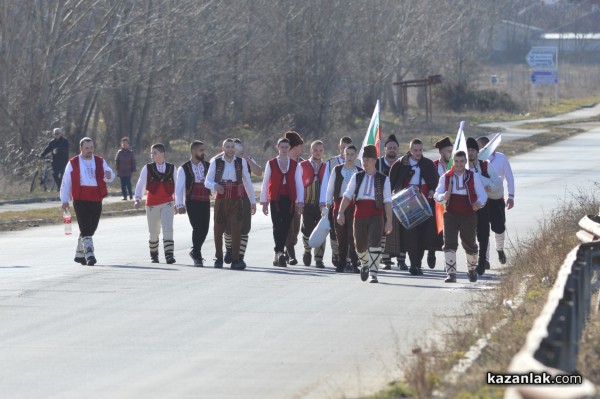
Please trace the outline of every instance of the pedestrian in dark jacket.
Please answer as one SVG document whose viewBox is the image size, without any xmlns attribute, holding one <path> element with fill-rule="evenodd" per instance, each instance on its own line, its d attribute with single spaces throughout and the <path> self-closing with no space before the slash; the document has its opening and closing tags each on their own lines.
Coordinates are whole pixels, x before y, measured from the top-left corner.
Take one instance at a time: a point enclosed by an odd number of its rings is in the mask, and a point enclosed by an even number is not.
<svg viewBox="0 0 600 399">
<path fill-rule="evenodd" d="M 129 141 L 128 137 L 123 137 L 121 140 L 121 147 L 117 153 L 115 160 L 116 162 L 116 170 L 121 182 L 121 187 L 123 198 L 123 200 L 127 200 L 127 195 L 129 195 L 129 200 L 133 199 L 131 179 L 132 175 L 136 170 L 136 163 L 134 153 L 129 148 Z"/>
<path fill-rule="evenodd" d="M 63 175 L 67 164 L 69 160 L 69 144 L 67 139 L 62 136 L 62 132 L 60 128 L 55 128 L 53 131 L 54 138 L 50 142 L 40 156 L 40 158 L 45 157 L 48 153 L 52 153 L 52 162 L 51 164 L 53 172 L 53 177 L 56 183 L 57 190 L 60 190 Z"/>
</svg>

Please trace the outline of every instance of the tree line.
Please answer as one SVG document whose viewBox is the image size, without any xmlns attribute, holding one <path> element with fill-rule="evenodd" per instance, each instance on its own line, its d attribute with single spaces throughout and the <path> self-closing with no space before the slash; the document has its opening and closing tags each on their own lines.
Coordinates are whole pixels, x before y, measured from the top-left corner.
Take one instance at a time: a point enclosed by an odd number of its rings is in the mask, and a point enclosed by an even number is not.
<svg viewBox="0 0 600 399">
<path fill-rule="evenodd" d="M 29 158 L 30 152 L 50 138 L 41 132 L 60 126 L 73 143 L 85 136 L 94 137 L 101 149 L 116 145 L 121 136 L 128 135 L 133 146 L 142 147 L 156 140 L 202 138 L 215 143 L 227 132 L 242 130 L 260 132 L 251 139 L 265 138 L 290 127 L 310 138 L 327 135 L 336 124 L 352 123 L 353 119 L 370 115 L 376 99 L 381 99 L 383 108 L 397 113 L 407 104 L 402 104 L 392 82 L 442 73 L 446 81 L 461 83 L 470 79 L 484 60 L 495 24 L 527 2 L 523 1 L 467 0 L 302 0 L 0 0 L 0 135 L 8 150 L 1 161 L 6 173 Z"/>
</svg>

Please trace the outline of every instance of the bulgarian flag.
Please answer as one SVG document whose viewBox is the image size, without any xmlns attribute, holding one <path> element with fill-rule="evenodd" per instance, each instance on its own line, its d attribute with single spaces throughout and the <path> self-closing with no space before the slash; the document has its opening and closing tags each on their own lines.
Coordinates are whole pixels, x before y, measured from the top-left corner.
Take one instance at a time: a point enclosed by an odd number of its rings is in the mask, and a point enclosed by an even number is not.
<svg viewBox="0 0 600 399">
<path fill-rule="evenodd" d="M 380 104 L 378 99 L 370 122 L 370 123 L 362 144 L 362 146 L 358 155 L 358 159 L 362 159 L 363 152 L 366 145 L 376 145 L 377 156 L 380 157 L 380 148 L 381 136 L 379 127 L 380 123 Z"/>
<path fill-rule="evenodd" d="M 468 153 L 466 143 L 466 139 L 464 133 L 464 127 L 465 121 L 461 121 L 459 127 L 456 138 L 454 144 L 453 151 L 447 166 L 447 172 L 451 169 L 453 165 L 453 160 L 454 156 L 457 152 L 462 151 L 466 154 Z M 436 215 L 436 220 L 438 235 L 443 231 L 443 214 L 445 209 L 445 205 L 436 201 L 435 211 Z M 469 164 L 467 161 L 466 166 L 468 170 Z"/>
</svg>

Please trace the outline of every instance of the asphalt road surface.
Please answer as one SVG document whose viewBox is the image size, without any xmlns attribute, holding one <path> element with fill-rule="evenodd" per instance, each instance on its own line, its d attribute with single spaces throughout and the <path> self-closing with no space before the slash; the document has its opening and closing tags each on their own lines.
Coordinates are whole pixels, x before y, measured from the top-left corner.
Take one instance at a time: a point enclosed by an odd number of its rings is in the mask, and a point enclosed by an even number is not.
<svg viewBox="0 0 600 399">
<path fill-rule="evenodd" d="M 497 282 L 493 269 L 474 284 L 466 280 L 464 255 L 459 256 L 459 283 L 452 285 L 445 284 L 440 253 L 436 269 L 418 278 L 396 270 L 380 273 L 380 284 L 363 283 L 356 274 L 334 274 L 327 249 L 325 270 L 299 266 L 282 269 L 271 266 L 273 241 L 270 219 L 261 214 L 254 216 L 245 272 L 192 267 L 187 253 L 192 239 L 187 216 L 175 216 L 176 265 L 149 264 L 145 216 L 102 219 L 95 240 L 98 263 L 94 268 L 77 265 L 72 260 L 77 238 L 63 235 L 62 225 L 0 233 L 0 397 L 13 398 L 183 398 L 247 398 L 354 397 L 374 392 L 396 377 L 403 364 L 402 356 L 410 352 L 416 339 L 421 344 L 439 339 L 452 315 L 463 315 L 475 292 L 484 292 Z M 598 155 L 599 127 L 571 139 L 510 159 L 516 175 L 516 208 L 507 212 L 510 238 L 524 235 L 574 187 L 588 185 L 599 176 L 600 162 Z M 215 244 L 209 233 L 203 256 L 211 261 Z M 496 256 L 492 256 L 492 269 L 498 268 Z"/>
</svg>

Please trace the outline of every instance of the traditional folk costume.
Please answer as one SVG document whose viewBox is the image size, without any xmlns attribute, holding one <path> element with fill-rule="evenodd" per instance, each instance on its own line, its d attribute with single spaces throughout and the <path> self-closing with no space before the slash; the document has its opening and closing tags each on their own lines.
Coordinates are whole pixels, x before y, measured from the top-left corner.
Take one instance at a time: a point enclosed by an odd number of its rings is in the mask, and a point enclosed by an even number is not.
<svg viewBox="0 0 600 399">
<path fill-rule="evenodd" d="M 159 249 L 159 236 L 162 228 L 165 259 L 168 264 L 175 264 L 174 251 L 173 229 L 174 209 L 174 195 L 176 182 L 175 165 L 167 162 L 160 164 L 153 162 L 144 166 L 141 171 L 135 190 L 135 201 L 140 202 L 145 192 L 147 194 L 145 206 L 149 231 L 149 245 L 150 255 L 152 263 L 158 263 Z"/>
<path fill-rule="evenodd" d="M 479 245 L 479 256 L 477 270 L 478 275 L 483 275 L 486 269 L 491 268 L 486 258 L 488 251 L 490 231 L 490 208 L 487 202 L 485 206 L 477 211 L 477 238 Z M 491 164 L 487 161 L 476 160 L 474 164 L 470 166 L 470 170 L 478 174 L 486 191 L 488 198 L 492 196 L 499 199 L 502 195 L 502 182 Z M 472 138 L 467 138 L 467 148 L 472 148 L 479 151 L 478 142 Z"/>
<path fill-rule="evenodd" d="M 223 155 L 211 160 L 205 184 L 208 189 L 214 189 L 217 183 L 225 189 L 223 194 L 217 193 L 214 209 L 214 237 L 216 250 L 215 255 L 215 268 L 223 268 L 223 235 L 227 227 L 230 227 L 231 237 L 232 259 L 231 269 L 245 269 L 246 265 L 244 261 L 239 259 L 240 253 L 241 232 L 243 225 L 243 199 L 246 194 L 252 206 L 255 204 L 254 189 L 249 175 L 247 163 L 244 159 L 234 156 L 230 162 Z"/>
<path fill-rule="evenodd" d="M 459 234 L 467 256 L 467 263 L 469 278 L 471 282 L 477 281 L 477 260 L 478 248 L 476 240 L 477 222 L 477 215 L 471 206 L 476 203 L 483 204 L 487 201 L 487 196 L 479 175 L 469 170 L 465 170 L 462 174 L 456 174 L 453 167 L 440 178 L 434 197 L 437 202 L 445 202 L 444 222 L 444 244 L 445 270 L 447 274 L 446 282 L 456 282 L 456 253 L 458 246 L 458 238 Z M 445 201 L 444 196 L 447 190 L 451 195 L 449 200 Z"/>
<path fill-rule="evenodd" d="M 249 233 L 251 229 L 252 214 L 250 198 L 244 190 L 244 195 L 242 199 L 242 225 L 240 237 L 240 244 L 239 259 L 244 262 L 245 253 L 247 249 L 249 238 Z M 232 261 L 232 249 L 231 226 L 227 224 L 224 236 L 225 246 L 226 250 L 224 258 L 224 262 L 229 265 Z M 249 164 L 248 167 L 248 172 L 251 176 L 251 169 Z"/>
<path fill-rule="evenodd" d="M 387 235 L 384 233 L 381 238 L 382 258 L 381 262 L 385 265 L 383 268 L 385 270 L 390 270 L 392 263 L 390 255 L 385 251 Z M 382 173 L 388 177 L 392 164 L 388 162 L 387 158 L 384 155 L 377 160 L 376 165 L 376 170 Z M 400 260 L 405 260 L 406 253 L 402 253 L 398 256 Z M 391 139 L 398 144 L 394 136 L 392 134 L 388 140 L 387 139 L 386 145 Z"/>
<path fill-rule="evenodd" d="M 303 202 L 302 224 L 301 229 L 304 249 L 303 262 L 305 266 L 311 265 L 311 248 L 308 243 L 311 234 L 321 219 L 320 199 L 320 195 L 325 169 L 325 163 L 321 161 L 317 162 L 312 158 L 299 162 L 299 169 L 302 182 L 302 192 L 297 194 L 299 203 Z M 323 258 L 325 249 L 325 242 L 319 247 L 314 249 L 314 256 L 317 268 L 324 268 Z"/>
<path fill-rule="evenodd" d="M 488 201 L 490 213 L 490 220 L 491 230 L 495 233 L 496 249 L 501 264 L 506 264 L 506 256 L 504 250 L 506 223 L 505 208 L 506 210 L 506 203 L 504 199 L 504 186 L 502 186 L 501 198 L 494 198 L 490 194 Z M 514 179 L 511 167 L 507 157 L 503 154 L 495 151 L 491 156 L 489 160 L 501 179 L 502 185 L 506 179 L 509 199 L 514 200 L 515 190 Z M 488 246 L 487 260 L 489 261 L 489 244 Z"/>
<path fill-rule="evenodd" d="M 189 221 L 192 227 L 192 247 L 190 252 L 190 256 L 193 260 L 195 266 L 203 267 L 202 247 L 208 233 L 210 221 L 210 190 L 206 188 L 205 183 L 206 175 L 209 168 L 209 163 L 205 161 L 194 162 L 191 159 L 179 167 L 177 172 L 175 196 L 176 198 L 176 205 L 178 209 L 186 208 Z"/>
<path fill-rule="evenodd" d="M 360 261 L 357 254 L 354 241 L 354 218 L 355 206 L 352 200 L 344 212 L 345 222 L 343 226 L 337 223 L 337 219 L 343 195 L 347 188 L 349 182 L 354 175 L 364 169 L 354 166 L 351 168 L 347 168 L 342 164 L 334 167 L 328 182 L 325 200 L 333 219 L 334 223 L 333 227 L 336 231 L 337 245 L 340 260 L 336 267 L 336 272 L 350 271 L 359 272 Z M 347 264 L 345 260 L 349 257 L 352 264 Z"/>
<path fill-rule="evenodd" d="M 340 154 L 338 156 L 331 158 L 325 162 L 324 178 L 322 183 L 320 195 L 320 204 L 325 204 L 327 200 L 327 193 L 329 180 L 333 170 L 336 166 L 344 164 L 344 159 Z M 337 237 L 337 233 L 335 228 L 331 228 L 329 236 L 330 236 L 330 243 L 332 254 L 332 264 L 336 267 L 341 264 L 345 265 L 346 260 L 340 258 Z M 331 226 L 335 226 L 336 222 L 333 216 L 333 212 L 329 212 L 328 217 Z"/>
<path fill-rule="evenodd" d="M 381 258 L 381 237 L 384 231 L 384 225 L 385 203 L 391 203 L 391 197 L 390 182 L 388 177 L 377 171 L 371 176 L 363 170 L 351 176 L 344 194 L 348 200 L 353 200 L 355 205 L 353 227 L 355 246 L 358 256 L 362 264 L 361 273 L 361 279 L 366 282 L 367 274 L 371 276 L 371 282 L 377 283 L 378 268 Z"/>
<path fill-rule="evenodd" d="M 392 233 L 387 240 L 386 250 L 392 255 L 398 256 L 401 252 L 407 252 L 410 260 L 409 272 L 413 275 L 422 275 L 422 260 L 426 249 L 432 248 L 435 244 L 435 219 L 431 217 L 408 231 L 402 224 L 394 217 Z M 433 161 L 423 156 L 417 161 L 412 158 L 409 152 L 393 164 L 390 173 L 390 179 L 394 194 L 407 187 L 414 186 L 427 198 L 430 190 L 434 190 L 439 181 L 439 176 L 436 171 Z M 433 201 L 429 199 L 430 205 L 434 206 Z"/>
<path fill-rule="evenodd" d="M 290 228 L 295 213 L 295 205 L 297 198 L 297 193 L 302 192 L 303 188 L 300 172 L 297 162 L 289 158 L 283 160 L 279 156 L 270 160 L 266 163 L 260 198 L 261 205 L 269 204 L 271 217 L 273 226 L 273 234 L 275 245 L 274 249 L 275 255 L 273 266 L 287 267 L 284 253 L 287 239 Z"/>
<path fill-rule="evenodd" d="M 112 182 L 116 175 L 101 156 L 93 155 L 92 159 L 88 160 L 79 155 L 69 160 L 63 174 L 60 189 L 60 196 L 63 204 L 68 203 L 72 196 L 73 204 L 80 232 L 74 260 L 83 265 L 94 265 L 96 261 L 94 251 L 93 236 L 98 226 L 102 211 L 102 199 L 107 196 L 107 182 Z M 105 170 L 110 172 L 111 178 L 105 179 Z"/>
<path fill-rule="evenodd" d="M 298 237 L 301 227 L 301 215 L 296 212 L 293 215 L 292 219 L 286 240 L 285 247 L 285 251 L 286 259 L 288 260 L 290 265 L 295 265 L 298 263 L 295 252 L 295 246 L 298 242 Z M 290 149 L 303 144 L 304 142 L 300 135 L 297 132 L 289 131 L 285 133 L 284 137 L 289 140 Z M 304 160 L 301 156 L 294 160 L 298 165 Z"/>
<path fill-rule="evenodd" d="M 443 231 L 435 235 L 432 241 L 432 245 L 428 252 L 427 261 L 430 268 L 435 268 L 435 261 L 436 263 L 435 252 L 438 251 L 442 251 L 443 243 Z M 447 147 L 453 147 L 453 146 L 448 136 L 436 142 L 434 147 L 439 150 L 443 149 Z M 447 172 L 446 168 L 441 161 L 441 158 L 433 161 L 437 172 L 440 178 Z M 433 207 L 435 224 L 437 233 L 437 227 L 439 222 L 443 227 L 443 220 L 438 220 L 439 215 L 435 211 L 435 207 Z M 439 179 L 438 182 L 439 185 Z"/>
</svg>

